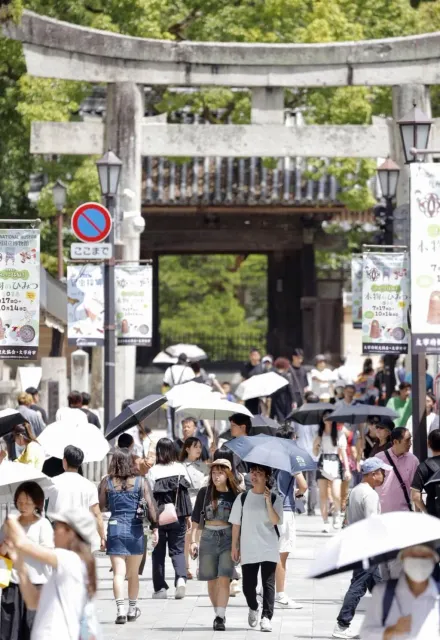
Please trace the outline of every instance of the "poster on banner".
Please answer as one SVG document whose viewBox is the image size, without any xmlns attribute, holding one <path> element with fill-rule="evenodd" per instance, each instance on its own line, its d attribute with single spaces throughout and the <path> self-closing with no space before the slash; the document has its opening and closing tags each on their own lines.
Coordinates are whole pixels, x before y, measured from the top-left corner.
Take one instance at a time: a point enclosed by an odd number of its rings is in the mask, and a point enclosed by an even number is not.
<svg viewBox="0 0 440 640">
<path fill-rule="evenodd" d="M 116 289 L 115 293 L 116 303 L 116 333 L 118 345 L 151 346 L 152 342 L 152 265 L 147 264 L 143 265 L 128 265 L 115 267 L 115 279 Z"/>
<path fill-rule="evenodd" d="M 411 307 L 412 343 L 414 352 L 421 352 L 440 353 L 440 165 L 436 163 L 415 163 L 410 165 L 411 177 L 410 211 L 411 231 L 411 288 L 412 302 Z"/>
<path fill-rule="evenodd" d="M 40 231 L 35 229 L 13 230 L 0 230 L 0 359 L 10 359 L 33 360 L 37 358 L 39 339 L 40 305 Z"/>
<path fill-rule="evenodd" d="M 364 253 L 363 258 L 362 332 L 363 354 L 408 354 L 409 329 L 408 322 L 408 313 L 410 300 L 409 275 L 409 262 L 407 253 L 380 253 Z"/>
<path fill-rule="evenodd" d="M 67 271 L 68 328 L 68 341 L 69 345 L 94 347 L 93 346 L 104 346 L 104 295 L 103 266 L 95 264 L 75 265 L 69 264 Z"/>
<path fill-rule="evenodd" d="M 362 255 L 353 255 L 351 263 L 352 287 L 352 325 L 354 329 L 362 329 Z"/>
</svg>

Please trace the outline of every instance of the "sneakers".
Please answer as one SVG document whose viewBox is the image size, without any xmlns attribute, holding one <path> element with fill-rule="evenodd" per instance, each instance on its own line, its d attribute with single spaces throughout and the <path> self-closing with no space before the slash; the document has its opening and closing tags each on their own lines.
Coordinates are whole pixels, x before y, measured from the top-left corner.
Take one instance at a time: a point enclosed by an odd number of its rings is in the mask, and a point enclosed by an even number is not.
<svg viewBox="0 0 440 640">
<path fill-rule="evenodd" d="M 167 599 L 167 589 L 163 588 L 156 592 L 153 592 L 152 597 L 154 599 Z"/>
<path fill-rule="evenodd" d="M 127 617 L 124 613 L 124 615 L 117 615 L 117 617 L 115 621 L 115 624 L 122 625 L 120 624 L 125 624 L 127 621 Z"/>
<path fill-rule="evenodd" d="M 262 617 L 260 624 L 260 628 L 262 632 L 272 632 L 272 627 L 271 623 L 269 619 L 265 617 Z"/>
<path fill-rule="evenodd" d="M 184 578 L 180 577 L 178 579 L 176 584 L 175 599 L 182 599 L 185 597 L 186 589 L 186 583 Z"/>
<path fill-rule="evenodd" d="M 341 522 L 340 515 L 337 513 L 336 512 L 333 516 L 333 528 L 336 529 L 340 529 L 341 527 Z"/>
<path fill-rule="evenodd" d="M 225 631 L 225 618 L 221 618 L 220 616 L 216 616 L 213 623 L 213 627 L 214 631 Z"/>
<path fill-rule="evenodd" d="M 256 627 L 258 623 L 258 616 L 259 614 L 258 609 L 255 611 L 251 609 L 249 609 L 248 614 L 248 623 L 251 628 L 256 628 Z"/>
<path fill-rule="evenodd" d="M 275 608 L 286 609 L 294 609 L 298 610 L 303 608 L 303 605 L 291 599 L 287 596 L 284 596 L 280 598 L 276 596 L 275 603 Z"/>
<path fill-rule="evenodd" d="M 350 630 L 350 627 L 343 627 L 341 626 L 337 623 L 333 631 L 332 636 L 334 638 L 345 639 L 345 640 L 349 639 L 360 638 L 360 635 Z"/>
<path fill-rule="evenodd" d="M 324 533 L 329 533 L 330 531 L 330 526 L 328 521 L 324 521 L 324 523 L 322 531 Z"/>
<path fill-rule="evenodd" d="M 127 621 L 129 622 L 133 622 L 137 620 L 137 618 L 139 618 L 141 614 L 141 611 L 137 606 L 134 610 L 134 612 L 130 612 L 130 609 L 127 616 Z"/>
<path fill-rule="evenodd" d="M 230 584 L 230 597 L 235 597 L 241 593 L 241 589 L 239 580 L 232 580 Z"/>
</svg>

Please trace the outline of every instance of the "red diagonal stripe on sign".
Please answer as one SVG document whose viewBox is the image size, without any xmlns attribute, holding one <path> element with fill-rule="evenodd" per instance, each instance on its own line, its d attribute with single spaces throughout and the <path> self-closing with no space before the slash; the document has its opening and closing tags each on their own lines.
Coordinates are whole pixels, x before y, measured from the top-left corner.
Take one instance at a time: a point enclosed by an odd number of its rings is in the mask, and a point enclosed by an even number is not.
<svg viewBox="0 0 440 640">
<path fill-rule="evenodd" d="M 99 233 L 101 234 L 102 233 L 102 229 L 99 228 L 88 216 L 84 211 L 81 215 L 85 218 L 90 225 Z"/>
</svg>

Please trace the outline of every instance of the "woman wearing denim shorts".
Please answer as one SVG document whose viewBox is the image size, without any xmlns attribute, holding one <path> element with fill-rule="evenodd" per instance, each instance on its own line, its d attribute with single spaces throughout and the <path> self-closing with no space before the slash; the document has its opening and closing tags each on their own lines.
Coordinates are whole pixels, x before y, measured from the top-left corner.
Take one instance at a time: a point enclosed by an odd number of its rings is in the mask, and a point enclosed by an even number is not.
<svg viewBox="0 0 440 640">
<path fill-rule="evenodd" d="M 217 631 L 225 631 L 225 614 L 229 596 L 230 581 L 234 572 L 234 565 L 231 554 L 232 542 L 232 528 L 228 521 L 232 507 L 239 490 L 233 474 L 231 462 L 225 459 L 216 459 L 211 468 L 208 486 L 201 489 L 198 493 L 192 516 L 192 521 L 199 526 L 192 528 L 192 535 L 191 552 L 194 558 L 199 552 L 199 580 L 208 582 L 208 593 L 215 612 L 215 617 L 212 628 Z M 200 546 L 196 542 L 200 538 Z"/>
</svg>

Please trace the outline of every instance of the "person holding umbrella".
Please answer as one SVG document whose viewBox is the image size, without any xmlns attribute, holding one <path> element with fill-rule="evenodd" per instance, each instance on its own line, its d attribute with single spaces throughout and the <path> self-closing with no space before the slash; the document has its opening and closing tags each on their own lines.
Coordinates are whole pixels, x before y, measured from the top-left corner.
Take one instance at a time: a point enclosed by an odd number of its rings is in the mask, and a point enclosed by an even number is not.
<svg viewBox="0 0 440 640">
<path fill-rule="evenodd" d="M 398 580 L 391 580 L 377 585 L 374 589 L 368 604 L 366 613 L 360 633 L 361 640 L 429 640 L 439 637 L 440 619 L 439 594 L 440 588 L 432 576 L 435 567 L 439 562 L 439 556 L 432 546 L 425 544 L 420 544 L 402 550 L 397 557 L 402 564 L 403 570 Z"/>
<path fill-rule="evenodd" d="M 341 526 L 340 519 L 341 493 L 341 483 L 343 478 L 349 480 L 351 476 L 347 455 L 347 441 L 344 433 L 337 430 L 337 423 L 329 419 L 327 414 L 321 421 L 318 433 L 313 446 L 313 452 L 315 456 L 319 455 L 317 479 L 319 489 L 321 513 L 324 522 L 323 533 L 329 533 L 330 529 L 328 518 L 328 488 L 330 484 L 334 504 L 333 521 L 333 527 L 338 530 Z"/>
<path fill-rule="evenodd" d="M 384 483 L 384 471 L 390 471 L 391 467 L 377 458 L 370 458 L 364 462 L 361 468 L 362 480 L 351 492 L 346 515 L 347 524 L 350 525 L 380 512 L 380 504 L 378 495 L 375 489 Z M 345 639 L 359 637 L 350 628 L 357 606 L 367 590 L 372 591 L 373 587 L 381 581 L 380 575 L 377 566 L 374 565 L 368 569 L 358 569 L 354 570 L 349 588 L 344 598 L 343 604 L 338 616 L 336 626 L 331 637 Z"/>
</svg>

